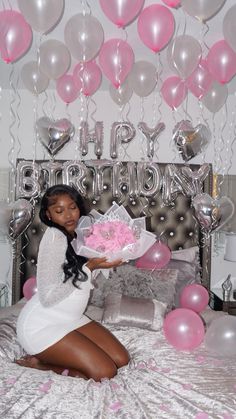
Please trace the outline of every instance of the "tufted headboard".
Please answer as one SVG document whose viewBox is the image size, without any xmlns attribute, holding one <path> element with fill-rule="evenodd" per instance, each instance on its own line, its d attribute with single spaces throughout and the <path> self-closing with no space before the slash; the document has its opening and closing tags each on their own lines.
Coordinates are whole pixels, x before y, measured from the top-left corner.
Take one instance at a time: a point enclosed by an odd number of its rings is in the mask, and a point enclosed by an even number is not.
<svg viewBox="0 0 236 419">
<path fill-rule="evenodd" d="M 209 288 L 211 258 L 210 249 L 210 241 L 202 240 L 202 235 L 191 205 L 191 197 L 178 191 L 170 205 L 163 201 L 163 183 L 158 179 L 153 179 L 160 184 L 159 193 L 149 193 L 153 189 L 148 182 L 144 188 L 147 193 L 141 193 L 136 183 L 136 191 L 131 192 L 132 186 L 128 183 L 135 178 L 126 176 L 127 183 L 123 173 L 129 171 L 127 162 L 123 162 L 122 170 L 116 179 L 119 190 L 114 192 L 114 166 L 116 162 L 105 165 L 106 169 L 102 171 L 102 175 L 98 172 L 94 173 L 94 168 L 90 160 L 87 165 L 85 161 L 86 170 L 81 185 L 86 192 L 85 199 L 88 210 L 95 208 L 103 213 L 111 206 L 114 201 L 125 206 L 130 215 L 135 217 L 146 216 L 147 230 L 154 232 L 168 245 L 171 250 L 177 250 L 198 245 L 200 249 L 200 258 L 202 269 L 202 283 Z M 50 175 L 45 168 L 49 170 L 51 165 L 55 165 L 55 162 L 47 163 L 40 161 L 34 163 L 38 169 L 37 177 L 41 192 L 37 191 L 36 195 L 33 199 L 34 207 L 34 217 L 25 233 L 16 239 L 14 252 L 12 286 L 12 304 L 16 303 L 23 296 L 22 291 L 24 282 L 30 277 L 36 275 L 37 256 L 39 243 L 42 237 L 45 227 L 40 221 L 38 214 L 40 197 L 46 188 L 55 183 L 75 184 L 75 177 L 70 178 L 63 173 L 63 167 L 68 167 L 68 162 L 60 161 L 57 165 L 57 174 L 50 181 Z M 18 161 L 19 166 L 16 198 L 24 197 L 24 189 L 20 186 L 29 184 L 27 176 L 32 176 L 27 162 Z M 212 190 L 212 169 L 209 164 L 209 172 L 202 185 L 202 191 L 211 194 Z M 94 185 L 94 174 L 102 176 L 97 182 L 100 192 L 99 196 L 95 196 Z M 159 173 L 164 176 L 168 163 L 156 163 Z M 200 165 L 188 165 L 194 172 L 199 170 Z M 183 164 L 174 164 L 180 174 L 181 168 L 187 166 Z M 27 198 L 30 198 L 30 191 L 25 188 Z M 132 162 L 132 168 L 137 163 Z M 22 175 L 22 168 L 26 170 Z"/>
</svg>

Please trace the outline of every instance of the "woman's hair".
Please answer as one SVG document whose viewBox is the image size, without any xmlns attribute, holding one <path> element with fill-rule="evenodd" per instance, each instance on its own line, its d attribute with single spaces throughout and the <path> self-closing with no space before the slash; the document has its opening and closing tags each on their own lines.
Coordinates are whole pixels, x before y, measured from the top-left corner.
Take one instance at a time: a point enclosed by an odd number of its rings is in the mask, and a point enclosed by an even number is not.
<svg viewBox="0 0 236 419">
<path fill-rule="evenodd" d="M 73 239 L 66 230 L 66 229 L 49 219 L 47 215 L 48 208 L 53 204 L 56 197 L 60 195 L 69 195 L 71 199 L 75 202 L 78 207 L 80 211 L 80 216 L 86 215 L 86 211 L 83 199 L 77 190 L 73 187 L 63 184 L 59 184 L 48 188 L 42 198 L 40 207 L 39 216 L 42 222 L 46 225 L 50 227 L 55 227 L 62 231 L 67 238 L 68 245 L 66 253 L 66 261 L 63 265 L 63 270 L 65 275 L 64 282 L 71 278 L 74 286 L 78 288 L 78 281 L 87 281 L 87 276 L 82 270 L 82 266 L 88 260 L 83 257 L 76 254 L 71 244 L 71 242 Z"/>
</svg>

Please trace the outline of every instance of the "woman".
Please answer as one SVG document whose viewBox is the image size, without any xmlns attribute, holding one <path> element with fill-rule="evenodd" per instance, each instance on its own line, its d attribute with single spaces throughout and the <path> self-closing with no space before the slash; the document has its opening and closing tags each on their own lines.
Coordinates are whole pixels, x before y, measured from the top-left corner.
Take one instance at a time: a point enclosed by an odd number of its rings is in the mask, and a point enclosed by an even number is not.
<svg viewBox="0 0 236 419">
<path fill-rule="evenodd" d="M 80 216 L 86 214 L 83 201 L 76 189 L 66 185 L 56 185 L 48 189 L 42 199 L 39 215 L 42 222 L 48 226 L 40 243 L 38 255 L 37 270 L 37 292 L 26 304 L 20 314 L 17 324 L 17 336 L 22 346 L 30 356 L 18 361 L 20 365 L 43 369 L 51 369 L 59 373 L 68 368 L 68 375 L 82 377 L 86 379 L 93 378 L 96 382 L 106 377 L 111 378 L 116 375 L 117 369 L 129 363 L 129 354 L 120 342 L 105 328 L 100 324 L 90 319 L 84 314 L 93 286 L 91 282 L 92 272 L 97 269 L 103 269 L 116 267 L 122 264 L 122 260 L 108 262 L 106 258 L 93 258 L 88 260 L 75 254 L 71 242 L 76 236 L 75 231 Z"/>
</svg>

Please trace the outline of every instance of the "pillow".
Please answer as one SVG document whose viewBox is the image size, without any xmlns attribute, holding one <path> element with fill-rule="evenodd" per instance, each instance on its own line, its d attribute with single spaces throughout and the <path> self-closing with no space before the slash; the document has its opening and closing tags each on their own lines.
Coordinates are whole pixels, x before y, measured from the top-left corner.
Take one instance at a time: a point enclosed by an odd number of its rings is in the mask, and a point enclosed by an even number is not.
<svg viewBox="0 0 236 419">
<path fill-rule="evenodd" d="M 156 330 L 161 330 L 166 309 L 166 304 L 154 299 L 136 298 L 114 293 L 107 295 L 105 302 L 105 306 L 103 314 L 102 323 L 109 324 L 114 324 L 123 326 L 136 327 L 144 329 L 158 331 Z"/>
<path fill-rule="evenodd" d="M 194 246 L 189 248 L 173 251 L 171 253 L 171 259 L 174 260 L 180 260 L 185 261 L 191 263 L 196 263 L 199 259 L 199 248 L 196 246 Z"/>
<path fill-rule="evenodd" d="M 166 269 L 150 271 L 150 270 L 139 269 L 129 264 L 125 264 L 118 267 L 114 270 L 111 270 L 108 278 L 106 279 L 102 273 L 99 273 L 95 280 L 94 288 L 91 295 L 90 304 L 100 307 L 104 307 L 105 297 L 109 294 L 114 292 L 116 293 L 138 298 L 153 298 L 166 304 L 168 308 L 172 308 L 174 301 L 175 293 L 175 289 L 178 273 L 177 269 Z"/>
</svg>

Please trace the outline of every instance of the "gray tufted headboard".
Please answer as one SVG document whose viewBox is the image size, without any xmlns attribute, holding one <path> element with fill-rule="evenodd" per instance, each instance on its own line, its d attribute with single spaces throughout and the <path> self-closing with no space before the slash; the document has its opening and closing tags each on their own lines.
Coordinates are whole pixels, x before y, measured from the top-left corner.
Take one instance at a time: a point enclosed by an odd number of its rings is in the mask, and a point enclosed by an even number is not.
<svg viewBox="0 0 236 419">
<path fill-rule="evenodd" d="M 147 230 L 154 232 L 168 245 L 171 250 L 176 250 L 184 248 L 188 248 L 196 245 L 200 247 L 200 256 L 202 268 L 202 283 L 209 288 L 210 264 L 211 259 L 210 248 L 210 240 L 202 246 L 202 242 L 201 231 L 197 222 L 194 217 L 191 205 L 191 197 L 178 193 L 173 205 L 164 205 L 161 192 L 150 197 L 140 196 L 131 196 L 129 193 L 129 185 L 123 189 L 123 193 L 118 198 L 114 196 L 112 189 L 112 166 L 103 172 L 102 181 L 102 193 L 98 200 L 94 198 L 92 185 L 93 179 L 93 173 L 90 162 L 90 169 L 87 171 L 85 184 L 86 192 L 86 201 L 89 209 L 95 208 L 103 213 L 111 206 L 114 201 L 125 206 L 133 217 L 146 216 Z M 34 217 L 26 232 L 16 239 L 15 246 L 15 256 L 13 262 L 12 295 L 12 304 L 16 303 L 23 295 L 22 290 L 24 282 L 30 277 L 36 275 L 37 256 L 39 243 L 46 227 L 40 222 L 38 214 L 40 196 L 37 196 L 34 201 L 35 206 Z M 210 169 L 209 173 L 203 184 L 203 192 L 211 194 L 212 190 L 212 169 L 209 165 Z M 163 174 L 168 163 L 158 163 L 159 170 Z M 196 171 L 202 166 L 198 165 L 189 165 L 193 171 Z M 62 183 L 63 178 L 59 175 L 56 179 L 56 183 Z M 179 168 L 183 167 L 183 164 L 174 164 Z M 47 180 L 44 179 L 47 188 Z"/>
</svg>

